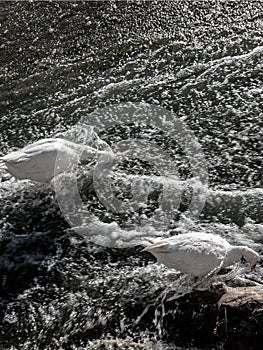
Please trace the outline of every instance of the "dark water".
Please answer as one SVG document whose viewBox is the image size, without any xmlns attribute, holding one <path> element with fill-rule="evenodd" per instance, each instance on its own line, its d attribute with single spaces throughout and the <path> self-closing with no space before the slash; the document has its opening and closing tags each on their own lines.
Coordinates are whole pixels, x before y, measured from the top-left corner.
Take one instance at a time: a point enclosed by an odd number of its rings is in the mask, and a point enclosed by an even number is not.
<svg viewBox="0 0 263 350">
<path fill-rule="evenodd" d="M 191 223 L 193 229 L 219 233 L 233 243 L 247 244 L 262 254 L 262 147 L 263 112 L 262 107 L 263 5 L 260 1 L 218 2 L 213 1 L 155 2 L 40 2 L 1 2 L 0 75 L 0 104 L 1 155 L 34 141 L 65 131 L 83 118 L 91 125 L 95 122 L 90 113 L 97 109 L 120 103 L 135 102 L 161 106 L 172 112 L 191 129 L 201 146 L 207 162 L 209 190 L 206 204 L 198 220 Z M 142 248 L 112 249 L 92 244 L 73 231 L 63 217 L 54 195 L 42 186 L 6 179 L 3 174 L 0 190 L 1 212 L 1 256 L 0 260 L 1 294 L 1 310 L 0 339 L 1 349 L 90 349 L 98 339 L 120 338 L 129 341 L 146 343 L 147 348 L 161 349 L 175 346 L 209 348 L 215 340 L 194 334 L 191 339 L 176 334 L 176 328 L 168 332 L 163 322 L 160 295 L 174 275 L 139 252 Z M 149 126 L 127 125 L 122 120 L 121 125 L 100 131 L 100 137 L 111 144 L 130 135 L 147 135 L 158 144 L 178 154 L 178 172 L 183 179 L 189 177 L 189 164 L 180 161 L 180 151 L 161 131 Z M 97 199 L 93 192 L 85 197 L 89 207 L 101 220 L 116 220 L 120 226 L 126 226 L 127 216 L 112 216 Z M 143 174 L 147 164 L 140 162 L 122 165 Z M 246 279 L 262 285 L 262 271 Z"/>
</svg>

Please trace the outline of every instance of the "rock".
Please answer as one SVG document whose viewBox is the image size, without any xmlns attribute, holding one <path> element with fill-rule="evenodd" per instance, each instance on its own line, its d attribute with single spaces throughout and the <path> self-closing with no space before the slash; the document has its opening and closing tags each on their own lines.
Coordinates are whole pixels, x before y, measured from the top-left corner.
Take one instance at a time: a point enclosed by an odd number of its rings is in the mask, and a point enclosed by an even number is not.
<svg viewBox="0 0 263 350">
<path fill-rule="evenodd" d="M 243 287 L 232 288 L 227 286 L 222 283 L 217 283 L 217 285 L 213 285 L 213 289 L 219 294 L 223 294 L 218 302 L 218 315 L 216 324 L 215 333 L 219 338 L 225 342 L 225 349 L 228 350 L 256 350 L 262 349 L 263 339 L 263 286 Z"/>
</svg>

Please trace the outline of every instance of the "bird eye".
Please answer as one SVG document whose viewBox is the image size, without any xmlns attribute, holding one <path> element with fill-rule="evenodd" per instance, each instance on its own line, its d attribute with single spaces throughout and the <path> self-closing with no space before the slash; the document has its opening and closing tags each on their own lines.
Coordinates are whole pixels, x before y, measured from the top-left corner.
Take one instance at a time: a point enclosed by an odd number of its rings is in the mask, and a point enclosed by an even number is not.
<svg viewBox="0 0 263 350">
<path fill-rule="evenodd" d="M 242 264 L 245 264 L 247 261 L 244 256 L 245 255 L 242 255 L 241 260 L 240 260 Z"/>
</svg>

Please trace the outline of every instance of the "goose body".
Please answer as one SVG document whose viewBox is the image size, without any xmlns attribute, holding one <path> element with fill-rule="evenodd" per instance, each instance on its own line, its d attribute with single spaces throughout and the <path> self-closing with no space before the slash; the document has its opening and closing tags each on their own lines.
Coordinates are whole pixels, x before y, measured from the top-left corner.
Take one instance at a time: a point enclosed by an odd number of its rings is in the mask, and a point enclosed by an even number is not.
<svg viewBox="0 0 263 350">
<path fill-rule="evenodd" d="M 83 146 L 70 141 L 58 138 L 46 138 L 31 144 L 17 151 L 12 152 L 0 158 L 0 168 L 4 169 L 13 176 L 18 179 L 27 179 L 39 182 L 48 182 L 53 179 L 55 170 L 57 158 L 59 154 L 59 170 L 56 168 L 56 174 L 60 173 L 69 168 L 70 162 L 77 153 L 82 153 L 81 160 L 94 158 L 98 152 L 94 148 L 87 146 Z"/>
<path fill-rule="evenodd" d="M 222 268 L 229 266 L 241 261 L 242 262 L 249 262 L 253 270 L 260 258 L 258 253 L 246 246 L 235 246 L 231 245 L 223 238 L 217 235 L 198 232 L 193 232 L 182 234 L 165 239 L 154 240 L 145 238 L 152 243 L 143 250 L 151 253 L 157 258 L 158 262 L 162 263 L 169 268 L 173 268 L 184 273 L 200 278 L 209 276 L 217 272 Z"/>
</svg>

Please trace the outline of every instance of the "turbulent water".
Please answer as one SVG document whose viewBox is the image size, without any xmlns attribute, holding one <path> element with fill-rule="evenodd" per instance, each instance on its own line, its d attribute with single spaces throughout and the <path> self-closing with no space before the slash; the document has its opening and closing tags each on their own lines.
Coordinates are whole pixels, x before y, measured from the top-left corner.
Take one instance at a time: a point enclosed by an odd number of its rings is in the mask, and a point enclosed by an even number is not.
<svg viewBox="0 0 263 350">
<path fill-rule="evenodd" d="M 86 143 L 98 147 L 117 147 L 119 162 L 110 181 L 115 184 L 114 196 L 122 203 L 130 203 L 133 182 L 137 194 L 136 203 L 142 202 L 140 180 L 146 178 L 144 190 L 149 194 L 145 205 L 127 206 L 121 211 L 111 206 L 111 197 L 104 199 L 98 193 L 108 193 L 98 175 L 92 185 L 92 174 L 100 174 L 101 168 L 93 162 L 78 168 L 76 177 L 83 211 L 80 226 L 86 225 L 84 231 L 73 229 L 65 213 L 72 214 L 71 207 L 63 206 L 61 199 L 44 186 L 27 181 L 17 181 L 1 172 L 0 195 L 1 211 L 0 276 L 1 282 L 0 349 L 95 349 L 98 340 L 108 340 L 108 346 L 114 347 L 113 339 L 124 339 L 127 343 L 118 346 L 134 348 L 163 349 L 194 346 L 211 348 L 211 340 L 191 329 L 190 334 L 177 334 L 168 321 L 171 314 L 163 307 L 163 298 L 173 290 L 177 297 L 192 290 L 186 277 L 156 264 L 148 255 L 142 253 L 137 238 L 149 234 L 165 234 L 194 230 L 217 233 L 233 244 L 245 244 L 262 254 L 263 216 L 262 159 L 263 96 L 262 91 L 263 27 L 261 2 L 204 1 L 86 2 L 1 2 L 0 77 L 0 155 L 4 154 L 42 138 L 54 135 L 72 139 L 72 127 L 77 124 L 84 129 L 94 126 L 93 134 L 85 139 Z M 167 198 L 179 198 L 161 227 L 154 226 L 163 219 L 158 213 L 158 197 L 165 188 Z M 262 267 L 254 273 L 239 272 L 230 282 L 235 285 L 262 284 Z M 188 216 L 195 190 L 196 177 L 205 197 L 198 197 L 198 215 Z M 116 236 L 109 235 L 111 227 L 119 229 Z M 171 115 L 174 119 L 172 124 L 167 124 Z M 182 311 L 177 303 L 178 316 Z"/>
</svg>

